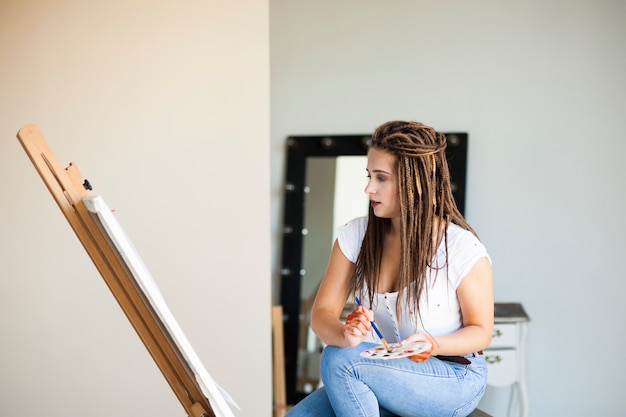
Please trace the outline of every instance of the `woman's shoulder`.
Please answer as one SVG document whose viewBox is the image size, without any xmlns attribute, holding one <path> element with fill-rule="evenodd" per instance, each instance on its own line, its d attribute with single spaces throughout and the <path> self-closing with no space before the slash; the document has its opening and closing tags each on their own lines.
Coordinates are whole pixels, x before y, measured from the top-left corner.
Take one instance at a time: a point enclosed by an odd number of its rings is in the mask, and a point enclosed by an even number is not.
<svg viewBox="0 0 626 417">
<path fill-rule="evenodd" d="M 452 222 L 448 224 L 447 233 L 448 243 L 455 242 L 466 242 L 479 241 L 478 237 L 468 230 Z"/>
<path fill-rule="evenodd" d="M 362 217 L 357 217 L 338 227 L 337 232 L 337 240 L 340 248 L 344 254 L 351 262 L 355 262 L 361 247 L 362 242 L 367 228 L 368 219 L 366 215 Z"/>
<path fill-rule="evenodd" d="M 339 226 L 338 230 L 363 230 L 363 231 L 367 228 L 368 218 L 367 216 L 360 216 L 362 217 L 357 217 L 352 219 L 340 226 Z"/>
<path fill-rule="evenodd" d="M 486 248 L 476 235 L 470 231 L 454 223 L 450 223 L 448 227 L 447 236 L 447 247 L 450 261 L 453 267 L 457 267 L 463 277 L 469 269 L 479 258 L 486 257 L 491 263 L 491 259 Z"/>
</svg>

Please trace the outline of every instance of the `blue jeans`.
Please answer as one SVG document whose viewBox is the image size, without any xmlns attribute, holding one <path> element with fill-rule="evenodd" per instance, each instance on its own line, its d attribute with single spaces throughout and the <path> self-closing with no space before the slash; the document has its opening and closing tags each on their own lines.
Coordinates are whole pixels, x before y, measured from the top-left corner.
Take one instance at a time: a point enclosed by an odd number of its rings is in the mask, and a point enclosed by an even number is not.
<svg viewBox="0 0 626 417">
<path fill-rule="evenodd" d="M 376 416 L 389 417 L 393 416 L 406 417 L 466 417 L 475 409 L 484 393 L 487 377 L 486 361 L 482 355 L 472 354 L 467 356 L 472 364 L 466 365 L 445 361 L 432 357 L 421 363 L 415 362 L 407 358 L 386 360 L 364 358 L 360 356 L 361 351 L 376 345 L 371 343 L 363 343 L 355 347 L 345 348 L 327 346 L 322 353 L 321 364 L 321 375 L 324 386 L 307 396 L 287 413 L 287 417 L 369 417 Z"/>
</svg>

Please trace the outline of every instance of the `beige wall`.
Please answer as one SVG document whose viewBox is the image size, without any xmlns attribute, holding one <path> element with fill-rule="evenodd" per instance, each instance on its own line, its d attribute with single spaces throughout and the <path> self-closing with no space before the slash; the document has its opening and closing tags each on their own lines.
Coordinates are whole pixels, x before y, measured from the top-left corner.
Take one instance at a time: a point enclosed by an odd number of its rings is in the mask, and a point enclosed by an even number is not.
<svg viewBox="0 0 626 417">
<path fill-rule="evenodd" d="M 163 2 L 112 0 L 106 2 L 21 0 L 0 1 L 0 193 L 0 335 L 0 415 L 95 416 L 181 416 L 185 413 L 116 303 L 15 138 L 18 129 L 29 122 L 38 125 L 62 164 L 74 161 L 97 193 L 105 197 L 160 287 L 169 306 L 211 375 L 234 397 L 242 409 L 236 416 L 271 415 L 270 321 L 269 140 L 269 10 L 268 1 L 203 1 Z"/>
</svg>

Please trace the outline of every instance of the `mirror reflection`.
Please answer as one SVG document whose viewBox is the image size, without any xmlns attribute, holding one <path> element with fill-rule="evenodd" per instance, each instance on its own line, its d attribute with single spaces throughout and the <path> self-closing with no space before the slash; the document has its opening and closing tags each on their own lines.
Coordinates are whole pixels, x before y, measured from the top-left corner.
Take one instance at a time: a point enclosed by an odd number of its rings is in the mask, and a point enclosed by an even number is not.
<svg viewBox="0 0 626 417">
<path fill-rule="evenodd" d="M 310 327 L 310 311 L 327 264 L 331 248 L 336 236 L 337 227 L 353 218 L 367 215 L 369 201 L 364 189 L 367 183 L 366 170 L 367 156 L 340 156 L 338 157 L 313 157 L 309 158 L 305 175 L 304 202 L 304 227 L 302 251 L 302 279 L 300 296 L 301 304 L 297 364 L 297 390 L 308 394 L 319 386 L 319 359 L 323 346 Z"/>
</svg>

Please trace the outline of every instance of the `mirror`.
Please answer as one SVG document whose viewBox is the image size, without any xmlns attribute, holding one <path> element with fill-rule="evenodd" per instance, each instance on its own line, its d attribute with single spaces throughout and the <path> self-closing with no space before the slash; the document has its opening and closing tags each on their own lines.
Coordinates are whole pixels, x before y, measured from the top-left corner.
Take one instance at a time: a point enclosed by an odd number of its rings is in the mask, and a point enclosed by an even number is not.
<svg viewBox="0 0 626 417">
<path fill-rule="evenodd" d="M 367 214 L 369 201 L 364 191 L 367 182 L 366 171 L 366 154 L 370 139 L 370 135 L 332 135 L 328 136 L 291 136 L 287 138 L 286 149 L 287 153 L 285 189 L 280 301 L 283 308 L 286 394 L 288 404 L 295 404 L 319 386 L 319 360 L 322 344 L 309 328 L 310 311 L 318 286 L 325 271 L 337 227 L 355 217 Z M 464 214 L 467 150 L 467 133 L 445 133 L 448 141 L 447 154 L 454 196 L 460 212 Z"/>
</svg>

